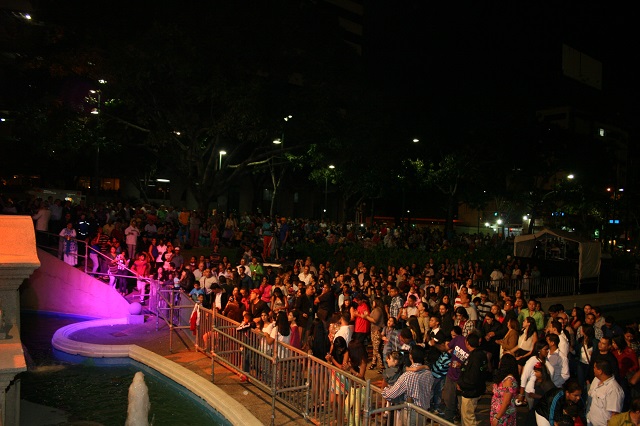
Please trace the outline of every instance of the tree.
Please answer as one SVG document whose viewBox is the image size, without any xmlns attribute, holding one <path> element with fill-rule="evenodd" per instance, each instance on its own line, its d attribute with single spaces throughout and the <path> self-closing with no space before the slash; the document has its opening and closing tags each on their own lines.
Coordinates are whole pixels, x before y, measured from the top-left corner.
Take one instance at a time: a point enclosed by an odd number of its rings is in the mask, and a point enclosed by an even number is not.
<svg viewBox="0 0 640 426">
<path fill-rule="evenodd" d="M 132 155 L 131 146 L 145 146 L 148 157 L 137 161 L 151 163 L 145 175 L 155 171 L 172 173 L 175 179 L 189 187 L 203 210 L 219 194 L 258 165 L 267 164 L 282 153 L 271 142 L 279 129 L 281 117 L 294 113 L 297 122 L 288 130 L 287 152 L 295 152 L 312 143 L 321 144 L 335 133 L 335 122 L 357 93 L 358 57 L 341 38 L 335 16 L 325 14 L 320 5 L 284 0 L 279 2 L 215 1 L 200 4 L 197 14 L 180 2 L 167 2 L 155 5 L 152 12 L 143 4 L 131 4 L 127 14 L 116 13 L 117 5 L 103 3 L 89 5 L 79 2 L 72 2 L 52 11 L 51 18 L 61 25 L 63 42 L 49 60 L 65 73 L 76 73 L 95 83 L 100 77 L 108 80 L 109 99 L 114 101 L 109 112 L 110 124 L 123 129 L 122 156 Z M 93 19 L 99 9 L 102 19 Z"/>
</svg>

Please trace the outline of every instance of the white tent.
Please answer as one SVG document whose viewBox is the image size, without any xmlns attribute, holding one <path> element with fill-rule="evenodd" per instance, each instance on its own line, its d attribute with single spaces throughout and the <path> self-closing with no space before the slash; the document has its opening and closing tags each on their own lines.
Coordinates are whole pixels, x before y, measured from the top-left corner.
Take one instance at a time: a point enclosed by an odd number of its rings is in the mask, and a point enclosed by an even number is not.
<svg viewBox="0 0 640 426">
<path fill-rule="evenodd" d="M 514 244 L 514 256 L 519 257 L 532 257 L 536 244 L 539 240 L 547 238 L 551 236 L 578 243 L 579 253 L 578 266 L 579 280 L 599 277 L 601 262 L 601 246 L 599 242 L 587 239 L 565 231 L 545 229 L 534 234 L 522 235 L 515 237 Z"/>
</svg>

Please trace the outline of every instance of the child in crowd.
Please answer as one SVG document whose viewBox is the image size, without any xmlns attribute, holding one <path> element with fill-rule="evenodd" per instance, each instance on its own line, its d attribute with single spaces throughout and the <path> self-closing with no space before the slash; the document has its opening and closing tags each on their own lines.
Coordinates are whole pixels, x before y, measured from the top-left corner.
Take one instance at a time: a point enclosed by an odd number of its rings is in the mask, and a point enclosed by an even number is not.
<svg viewBox="0 0 640 426">
<path fill-rule="evenodd" d="M 404 371 L 403 358 L 402 354 L 398 351 L 393 351 L 388 353 L 385 360 L 388 367 L 384 369 L 383 376 L 384 382 L 387 384 L 383 387 L 389 386 L 393 386 Z M 400 398 L 399 400 L 395 400 L 388 402 L 391 404 L 395 404 L 403 402 Z"/>
<path fill-rule="evenodd" d="M 190 291 L 189 296 L 195 301 L 193 302 L 198 302 L 199 295 L 203 296 L 203 300 L 205 295 L 205 290 L 201 288 L 200 284 L 197 280 L 194 284 L 194 288 Z"/>
</svg>

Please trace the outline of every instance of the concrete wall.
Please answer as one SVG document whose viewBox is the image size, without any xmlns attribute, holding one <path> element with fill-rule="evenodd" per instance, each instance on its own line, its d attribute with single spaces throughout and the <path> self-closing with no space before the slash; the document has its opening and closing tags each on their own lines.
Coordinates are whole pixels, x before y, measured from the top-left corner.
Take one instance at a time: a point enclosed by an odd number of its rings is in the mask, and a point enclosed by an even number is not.
<svg viewBox="0 0 640 426">
<path fill-rule="evenodd" d="M 114 289 L 107 284 L 88 275 L 42 250 L 38 249 L 37 252 L 41 265 L 20 288 L 20 301 L 22 309 L 77 315 L 95 318 L 121 318 L 129 315 L 129 303 Z"/>
</svg>

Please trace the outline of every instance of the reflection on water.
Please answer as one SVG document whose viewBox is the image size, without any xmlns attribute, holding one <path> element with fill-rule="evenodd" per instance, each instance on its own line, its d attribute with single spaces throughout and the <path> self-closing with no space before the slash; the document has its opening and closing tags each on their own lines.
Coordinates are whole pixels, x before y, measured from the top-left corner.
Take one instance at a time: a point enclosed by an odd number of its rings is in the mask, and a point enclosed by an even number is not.
<svg viewBox="0 0 640 426">
<path fill-rule="evenodd" d="M 74 319 L 37 315 L 23 315 L 21 319 L 22 339 L 31 359 L 29 363 L 29 371 L 20 375 L 22 380 L 21 399 L 67 411 L 70 421 L 91 421 L 106 425 L 124 425 L 127 415 L 128 389 L 136 372 L 143 370 L 149 391 L 151 406 L 150 415 L 153 419 L 154 426 L 189 424 L 221 425 L 229 423 L 216 416 L 182 387 L 136 362 L 126 366 L 100 367 L 93 366 L 90 359 L 82 365 L 65 364 L 53 358 L 50 343 L 52 335 L 58 328 L 79 321 Z"/>
</svg>

